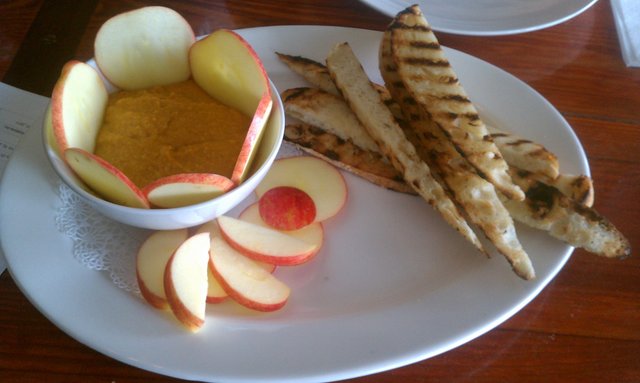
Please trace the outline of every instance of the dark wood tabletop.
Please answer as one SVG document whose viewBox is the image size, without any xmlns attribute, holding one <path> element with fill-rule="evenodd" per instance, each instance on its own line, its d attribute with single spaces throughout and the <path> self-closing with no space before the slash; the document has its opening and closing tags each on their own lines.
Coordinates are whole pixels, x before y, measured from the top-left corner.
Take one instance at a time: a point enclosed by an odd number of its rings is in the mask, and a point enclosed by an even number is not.
<svg viewBox="0 0 640 383">
<path fill-rule="evenodd" d="M 397 369 L 351 380 L 360 382 L 640 382 L 640 258 L 635 254 L 624 260 L 605 259 L 577 249 L 558 276 L 530 303 L 514 316 L 485 335 L 441 355 Z M 477 37 L 438 33 L 441 43 L 485 60 L 506 70 L 536 89 L 558 109 L 575 131 L 587 153 L 596 190 L 595 208 L 614 223 L 629 239 L 634 250 L 640 246 L 640 68 L 627 68 L 622 59 L 609 0 L 601 0 L 584 13 L 559 25 L 530 33 L 493 37 Z M 115 14 L 152 3 L 146 0 L 19 0 L 0 2 L 0 76 L 3 82 L 48 97 L 64 63 L 71 59 L 87 60 L 93 56 L 92 42 L 100 25 Z M 136 368 L 104 356 L 70 337 L 47 320 L 25 297 L 7 271 L 0 276 L 0 382 L 174 382 L 179 380 Z M 215 29 L 297 24 L 335 25 L 383 30 L 391 18 L 355 0 L 299 1 L 189 1 L 157 1 L 152 4 L 169 6 L 183 15 L 198 34 L 206 34 Z"/>
</svg>

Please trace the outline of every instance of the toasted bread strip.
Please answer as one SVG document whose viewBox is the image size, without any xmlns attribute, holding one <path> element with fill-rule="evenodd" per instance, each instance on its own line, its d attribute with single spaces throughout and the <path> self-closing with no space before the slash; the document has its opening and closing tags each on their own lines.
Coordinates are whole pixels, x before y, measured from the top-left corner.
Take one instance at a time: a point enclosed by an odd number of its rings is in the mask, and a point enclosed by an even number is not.
<svg viewBox="0 0 640 383">
<path fill-rule="evenodd" d="M 337 44 L 332 50 L 327 58 L 327 66 L 334 82 L 364 127 L 379 146 L 382 152 L 403 176 L 405 180 L 422 197 L 444 217 L 446 221 L 458 231 L 482 252 L 486 254 L 479 240 L 442 187 L 433 177 L 426 163 L 420 159 L 414 147 L 406 138 L 389 110 L 384 104 L 379 95 L 370 82 L 360 63 L 347 43 Z"/>
<path fill-rule="evenodd" d="M 320 128 L 339 137 L 343 140 L 350 140 L 359 147 L 368 151 L 378 151 L 378 146 L 361 124 L 342 97 L 331 94 L 315 88 L 293 88 L 283 92 L 282 97 L 286 113 L 295 118 L 310 125 Z"/>
<path fill-rule="evenodd" d="M 552 179 L 559 176 L 559 168 L 557 157 L 541 145 L 525 138 L 521 138 L 491 126 L 486 125 L 489 132 L 508 165 L 532 172 L 538 172 Z M 297 73 L 304 75 L 310 73 L 304 77 L 312 85 L 321 89 L 328 93 L 340 95 L 332 81 L 329 72 L 323 64 L 301 56 L 293 56 L 277 53 L 278 57 Z M 374 84 L 384 102 L 389 108 L 394 116 L 398 120 L 404 119 L 401 109 L 384 86 Z M 576 188 L 576 192 L 587 188 Z M 573 181 L 570 178 L 561 182 Z"/>
<path fill-rule="evenodd" d="M 530 172 L 539 173 L 551 179 L 555 179 L 559 174 L 559 164 L 556 156 L 542 145 L 516 135 L 511 133 L 508 133 L 497 128 L 487 125 L 490 136 L 498 147 L 506 162 L 510 165 Z"/>
<path fill-rule="evenodd" d="M 321 63 L 305 57 L 288 55 L 282 53 L 276 52 L 276 54 L 282 62 L 289 66 L 294 72 L 300 75 L 304 78 L 312 85 L 326 92 L 334 95 L 341 96 L 331 78 L 326 66 Z M 399 109 L 398 105 L 393 101 L 385 87 L 378 84 L 372 83 L 381 96 L 384 102 L 389 108 L 396 118 L 402 118 L 402 113 Z"/>
<path fill-rule="evenodd" d="M 285 139 L 293 143 L 306 152 L 367 180 L 379 186 L 396 191 L 411 194 L 415 194 L 414 190 L 404 182 L 402 175 L 387 161 L 378 150 L 374 151 L 365 150 L 357 146 L 350 140 L 345 140 L 333 134 L 307 124 L 288 124 L 285 129 Z"/>
<path fill-rule="evenodd" d="M 631 251 L 630 243 L 617 229 L 613 224 L 596 211 L 569 198 L 553 187 L 527 177 L 517 171 L 512 171 L 512 177 L 526 193 L 525 201 L 504 200 L 505 205 L 515 219 L 529 226 L 546 231 L 552 236 L 573 246 L 583 248 L 588 251 L 603 256 L 613 258 L 622 258 L 630 255 Z"/>
<path fill-rule="evenodd" d="M 527 280 L 534 279 L 535 273 L 529 257 L 518 240 L 513 220 L 502 203 L 493 185 L 477 175 L 433 121 L 429 119 L 404 87 L 391 56 L 390 31 L 384 33 L 380 49 L 379 65 L 382 76 L 393 98 L 400 106 L 408 123 L 404 133 L 415 146 L 425 150 L 417 150 L 432 169 L 437 172 L 453 195 L 454 199 L 466 214 L 469 220 L 476 225 L 505 257 L 509 262 L 517 275 Z"/>
<path fill-rule="evenodd" d="M 314 60 L 305 57 L 289 55 L 278 52 L 275 52 L 279 59 L 284 63 L 292 70 L 313 85 L 328 93 L 338 96 L 341 95 L 333 82 L 325 65 Z"/>
<path fill-rule="evenodd" d="M 457 76 L 446 57 L 428 23 L 417 5 L 408 8 L 398 14 L 388 28 L 391 33 L 392 56 L 404 85 L 412 96 L 436 123 L 482 177 L 487 179 L 508 197 L 521 201 L 524 197 L 523 191 L 510 179 L 508 167 L 499 150 L 491 138 L 475 107 L 460 84 Z"/>
</svg>

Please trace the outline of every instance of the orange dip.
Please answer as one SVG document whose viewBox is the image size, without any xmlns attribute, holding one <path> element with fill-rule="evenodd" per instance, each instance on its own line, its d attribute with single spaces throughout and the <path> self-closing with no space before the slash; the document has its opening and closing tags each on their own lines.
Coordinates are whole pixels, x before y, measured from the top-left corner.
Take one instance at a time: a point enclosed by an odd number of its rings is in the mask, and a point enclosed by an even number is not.
<svg viewBox="0 0 640 383">
<path fill-rule="evenodd" d="M 142 90 L 117 92 L 110 95 L 103 123 L 98 135 L 94 153 L 118 168 L 140 188 L 162 177 L 183 173 L 213 173 L 230 177 L 250 123 L 250 118 L 239 111 L 224 105 L 212 98 L 191 80 L 185 82 Z"/>
</svg>

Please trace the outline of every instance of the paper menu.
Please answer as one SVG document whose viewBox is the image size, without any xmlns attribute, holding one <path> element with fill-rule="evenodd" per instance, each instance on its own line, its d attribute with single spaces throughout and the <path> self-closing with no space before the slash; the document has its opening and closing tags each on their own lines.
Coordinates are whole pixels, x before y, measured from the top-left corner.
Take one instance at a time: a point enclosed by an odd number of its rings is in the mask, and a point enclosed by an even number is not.
<svg viewBox="0 0 640 383">
<path fill-rule="evenodd" d="M 8 85 L 0 82 L 0 178 L 2 177 L 5 168 L 12 154 L 27 131 L 35 124 L 41 123 L 44 112 L 49 102 L 49 98 L 37 95 Z M 2 273 L 6 267 L 6 263 L 2 253 L 0 250 L 0 273 Z M 34 127 L 38 129 L 41 127 Z"/>
</svg>

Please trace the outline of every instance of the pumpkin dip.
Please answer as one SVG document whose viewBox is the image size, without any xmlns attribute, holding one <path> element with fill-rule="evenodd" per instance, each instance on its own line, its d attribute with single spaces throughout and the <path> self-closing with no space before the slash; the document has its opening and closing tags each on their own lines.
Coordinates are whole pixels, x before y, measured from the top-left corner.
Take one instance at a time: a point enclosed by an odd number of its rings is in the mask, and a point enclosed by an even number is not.
<svg viewBox="0 0 640 383">
<path fill-rule="evenodd" d="M 251 119 L 237 110 L 224 105 L 211 97 L 191 80 L 180 83 L 141 90 L 116 92 L 110 95 L 102 126 L 98 134 L 94 153 L 118 168 L 140 188 L 162 177 L 183 173 L 213 173 L 230 177 L 248 129 Z"/>
</svg>

